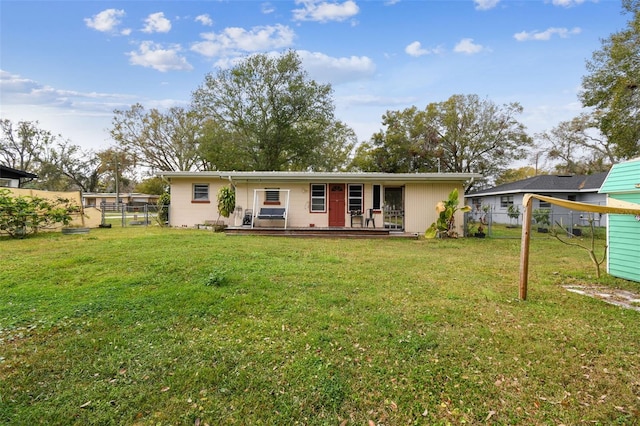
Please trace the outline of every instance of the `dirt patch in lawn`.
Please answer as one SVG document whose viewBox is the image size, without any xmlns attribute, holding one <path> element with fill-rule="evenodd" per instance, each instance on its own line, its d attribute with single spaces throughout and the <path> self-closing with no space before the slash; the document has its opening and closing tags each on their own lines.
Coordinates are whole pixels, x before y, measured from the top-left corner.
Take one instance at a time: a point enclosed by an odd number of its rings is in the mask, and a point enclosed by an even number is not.
<svg viewBox="0 0 640 426">
<path fill-rule="evenodd" d="M 610 288 L 602 286 L 574 285 L 564 285 L 563 287 L 569 291 L 580 294 L 599 299 L 611 304 L 638 311 L 640 311 L 640 295 L 630 291 Z"/>
</svg>

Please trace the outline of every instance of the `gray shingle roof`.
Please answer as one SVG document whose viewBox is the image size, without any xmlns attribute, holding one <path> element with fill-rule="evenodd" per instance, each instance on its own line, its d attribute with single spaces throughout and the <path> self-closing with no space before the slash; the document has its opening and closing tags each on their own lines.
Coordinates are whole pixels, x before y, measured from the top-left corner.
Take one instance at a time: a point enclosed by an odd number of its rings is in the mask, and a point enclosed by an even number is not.
<svg viewBox="0 0 640 426">
<path fill-rule="evenodd" d="M 472 196 L 517 193 L 582 192 L 597 192 L 607 176 L 607 172 L 603 172 L 590 175 L 540 175 L 526 179 L 501 185 L 471 193 L 466 195 L 467 197 Z"/>
<path fill-rule="evenodd" d="M 3 177 L 15 179 L 22 178 L 29 178 L 34 179 L 39 177 L 34 174 L 24 171 L 8 167 L 9 166 L 0 165 L 0 177 Z"/>
</svg>

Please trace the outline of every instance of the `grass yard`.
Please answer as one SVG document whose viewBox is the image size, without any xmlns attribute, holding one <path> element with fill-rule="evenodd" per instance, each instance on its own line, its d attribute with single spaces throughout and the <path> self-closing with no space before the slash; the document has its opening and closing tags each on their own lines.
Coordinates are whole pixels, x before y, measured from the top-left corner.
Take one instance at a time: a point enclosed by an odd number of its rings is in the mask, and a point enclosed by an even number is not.
<svg viewBox="0 0 640 426">
<path fill-rule="evenodd" d="M 565 424 L 640 424 L 640 313 L 565 291 L 560 284 L 594 283 L 594 269 L 585 252 L 562 244 L 548 236 L 532 240 L 528 302 L 518 302 L 519 239 L 411 240 L 304 239 L 221 235 L 206 231 L 148 228 L 93 229 L 89 235 L 43 234 L 27 240 L 0 240 L 0 424 L 250 425 Z M 605 277 L 600 283 L 639 291 L 640 284 Z"/>
</svg>

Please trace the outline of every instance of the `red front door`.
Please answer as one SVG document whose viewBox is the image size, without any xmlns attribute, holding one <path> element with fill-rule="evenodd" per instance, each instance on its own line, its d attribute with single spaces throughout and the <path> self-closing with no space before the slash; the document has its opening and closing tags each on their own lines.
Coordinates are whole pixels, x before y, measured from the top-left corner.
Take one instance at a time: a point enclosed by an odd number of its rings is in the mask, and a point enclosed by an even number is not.
<svg viewBox="0 0 640 426">
<path fill-rule="evenodd" d="M 345 227 L 345 217 L 346 213 L 345 204 L 345 184 L 329 184 L 329 227 Z"/>
</svg>

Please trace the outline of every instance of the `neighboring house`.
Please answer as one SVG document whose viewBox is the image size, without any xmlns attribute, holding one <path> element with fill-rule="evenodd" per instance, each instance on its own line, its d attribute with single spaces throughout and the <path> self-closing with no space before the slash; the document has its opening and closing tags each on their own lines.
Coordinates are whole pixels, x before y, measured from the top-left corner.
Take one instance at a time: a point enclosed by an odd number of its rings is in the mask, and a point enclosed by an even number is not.
<svg viewBox="0 0 640 426">
<path fill-rule="evenodd" d="M 221 218 L 228 226 L 242 226 L 246 216 L 253 219 L 254 226 L 283 226 L 283 220 L 269 220 L 258 218 L 260 211 L 266 208 L 286 210 L 286 226 L 294 228 L 321 227 L 345 227 L 370 225 L 412 233 L 423 233 L 437 217 L 435 207 L 438 202 L 447 199 L 449 193 L 455 188 L 462 194 L 465 181 L 481 176 L 473 173 L 406 173 L 400 174 L 378 173 L 306 172 L 233 172 L 212 171 L 208 172 L 163 172 L 157 174 L 170 183 L 171 199 L 169 214 L 169 225 L 191 227 L 218 219 L 217 195 L 220 188 L 231 185 L 235 187 L 236 209 L 228 219 Z"/>
<path fill-rule="evenodd" d="M 146 204 L 157 204 L 160 196 L 153 194 L 131 193 L 92 193 L 86 192 L 82 194 L 82 201 L 83 207 L 92 207 L 101 208 L 102 205 L 108 209 L 116 210 L 116 202 L 129 206 L 142 206 Z"/>
<path fill-rule="evenodd" d="M 640 282 L 640 231 L 640 215 L 609 214 L 609 222 L 607 232 L 607 244 L 608 248 L 607 265 L 607 272 L 614 276 Z M 640 203 L 640 157 L 636 159 L 614 165 L 600 189 L 600 193 L 607 196 L 607 205 L 613 207 L 630 207 L 637 208 Z"/>
<path fill-rule="evenodd" d="M 23 186 L 23 184 L 39 177 L 34 174 L 23 171 L 0 165 L 0 187 L 19 188 Z"/>
<path fill-rule="evenodd" d="M 465 195 L 466 204 L 472 207 L 472 218 L 477 219 L 490 211 L 492 222 L 507 224 L 513 221 L 508 214 L 510 205 L 522 212 L 523 197 L 525 193 L 530 193 L 568 200 L 599 205 L 606 205 L 606 196 L 598 192 L 607 174 L 606 172 L 589 175 L 540 175 L 526 179 L 501 185 L 491 188 L 478 191 Z M 551 209 L 551 224 L 560 221 L 569 226 L 587 224 L 587 217 L 579 212 L 575 212 L 535 199 L 533 209 Z M 605 226 L 604 220 L 596 213 L 596 225 Z"/>
</svg>

